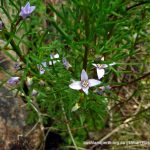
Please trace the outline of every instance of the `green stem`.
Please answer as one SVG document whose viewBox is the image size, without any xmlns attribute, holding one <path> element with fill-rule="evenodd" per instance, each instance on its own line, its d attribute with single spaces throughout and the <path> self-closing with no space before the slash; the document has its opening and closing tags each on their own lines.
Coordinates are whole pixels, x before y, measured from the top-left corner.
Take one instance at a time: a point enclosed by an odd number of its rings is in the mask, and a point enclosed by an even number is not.
<svg viewBox="0 0 150 150">
<path fill-rule="evenodd" d="M 3 21 L 2 20 L 3 23 L 3 34 L 7 41 L 11 40 L 10 41 L 10 43 L 13 49 L 23 62 L 25 63 L 25 60 L 22 56 L 21 50 L 20 49 L 16 44 L 12 38 L 10 34 L 7 30 L 5 26 Z M 0 17 L 0 19 L 1 21 L 2 19 Z"/>
<path fill-rule="evenodd" d="M 12 40 L 11 38 L 10 43 L 13 49 L 23 62 L 25 62 L 25 60 L 22 56 L 21 50 L 19 48 L 15 43 L 13 39 Z M 8 41 L 11 37 L 9 33 L 6 29 L 5 27 L 4 31 L 5 29 L 4 34 L 5 37 Z"/>
<path fill-rule="evenodd" d="M 88 59 L 89 48 L 88 44 L 90 29 L 88 15 L 88 10 L 89 9 L 85 8 L 84 20 L 85 28 L 85 32 L 86 40 L 85 49 L 83 61 L 83 69 L 85 69 L 86 71 Z"/>
</svg>

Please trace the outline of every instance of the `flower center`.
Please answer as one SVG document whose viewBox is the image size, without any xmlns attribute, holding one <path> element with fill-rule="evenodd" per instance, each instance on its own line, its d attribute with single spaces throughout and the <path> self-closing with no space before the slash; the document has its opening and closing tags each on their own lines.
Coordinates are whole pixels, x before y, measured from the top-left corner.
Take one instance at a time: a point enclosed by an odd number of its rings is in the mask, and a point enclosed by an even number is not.
<svg viewBox="0 0 150 150">
<path fill-rule="evenodd" d="M 100 70 L 101 69 L 103 68 L 103 64 L 97 64 L 97 66 Z"/>
<path fill-rule="evenodd" d="M 81 81 L 81 85 L 86 88 L 87 86 L 88 88 L 89 82 L 88 84 L 88 80 L 83 80 L 85 81 Z"/>
</svg>

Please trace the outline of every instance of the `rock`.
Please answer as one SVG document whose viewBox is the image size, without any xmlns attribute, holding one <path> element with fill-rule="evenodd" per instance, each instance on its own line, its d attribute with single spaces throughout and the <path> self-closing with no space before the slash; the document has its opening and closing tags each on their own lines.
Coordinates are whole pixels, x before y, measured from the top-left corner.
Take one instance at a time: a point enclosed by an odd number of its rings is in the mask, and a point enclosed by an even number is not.
<svg viewBox="0 0 150 150">
<path fill-rule="evenodd" d="M 0 87 L 0 132 L 0 150 L 39 150 L 38 147 L 40 147 L 40 146 L 42 139 L 43 132 L 41 128 L 41 126 L 37 125 L 36 127 L 27 137 L 25 136 L 33 127 L 26 124 L 27 112 L 28 111 L 24 108 L 26 107 L 22 107 L 24 104 L 20 98 L 15 98 L 12 94 L 8 89 L 4 87 Z"/>
</svg>

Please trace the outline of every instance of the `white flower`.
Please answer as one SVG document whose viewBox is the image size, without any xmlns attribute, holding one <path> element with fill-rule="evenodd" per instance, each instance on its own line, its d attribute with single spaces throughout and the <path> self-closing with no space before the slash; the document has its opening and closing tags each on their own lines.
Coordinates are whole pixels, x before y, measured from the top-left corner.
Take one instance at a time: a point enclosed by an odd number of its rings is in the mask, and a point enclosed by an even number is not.
<svg viewBox="0 0 150 150">
<path fill-rule="evenodd" d="M 54 63 L 61 61 L 59 60 L 55 60 L 59 58 L 59 54 L 50 54 L 50 57 L 51 61 L 49 61 L 49 65 L 51 65 L 56 64 Z"/>
<path fill-rule="evenodd" d="M 81 73 L 81 81 L 75 81 L 71 84 L 68 86 L 72 89 L 77 90 L 81 90 L 82 89 L 87 95 L 88 93 L 89 86 L 90 87 L 95 86 L 101 83 L 100 82 L 100 81 L 93 79 L 88 79 L 88 76 L 85 70 L 83 69 Z"/>
<path fill-rule="evenodd" d="M 37 68 L 39 69 L 40 72 L 40 74 L 44 74 L 45 73 L 45 69 L 44 69 L 47 66 L 46 62 L 42 62 L 40 66 L 38 63 Z M 43 67 L 44 67 L 44 68 Z"/>
<path fill-rule="evenodd" d="M 15 85 L 19 83 L 20 79 L 20 77 L 12 77 L 6 82 L 11 85 Z"/>
<path fill-rule="evenodd" d="M 104 76 L 105 72 L 105 68 L 110 67 L 108 66 L 112 66 L 116 64 L 114 61 L 113 63 L 106 65 L 108 64 L 93 64 L 95 63 L 91 64 L 96 67 L 98 79 L 100 79 Z M 103 61 L 104 60 L 104 56 L 101 60 Z"/>
<path fill-rule="evenodd" d="M 33 83 L 33 78 L 31 77 L 27 77 L 26 79 L 26 83 L 28 87 L 32 85 Z"/>
</svg>

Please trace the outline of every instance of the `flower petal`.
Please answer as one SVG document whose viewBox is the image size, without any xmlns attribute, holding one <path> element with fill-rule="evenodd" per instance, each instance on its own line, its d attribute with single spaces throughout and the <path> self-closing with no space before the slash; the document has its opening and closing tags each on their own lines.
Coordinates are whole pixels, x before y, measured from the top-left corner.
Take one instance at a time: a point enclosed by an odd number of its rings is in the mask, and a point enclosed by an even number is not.
<svg viewBox="0 0 150 150">
<path fill-rule="evenodd" d="M 63 58 L 62 61 L 64 66 L 67 70 L 71 67 L 72 67 L 70 63 L 68 62 L 66 58 Z"/>
<path fill-rule="evenodd" d="M 54 55 L 54 58 L 59 58 L 59 54 L 58 53 Z"/>
<path fill-rule="evenodd" d="M 80 81 L 76 81 L 74 82 L 68 86 L 72 89 L 79 90 L 82 88 L 81 83 Z"/>
<path fill-rule="evenodd" d="M 108 65 L 111 66 L 116 65 L 116 63 L 114 62 Z"/>
<path fill-rule="evenodd" d="M 34 88 L 31 94 L 32 96 L 36 96 L 38 93 Z"/>
<path fill-rule="evenodd" d="M 81 73 L 81 81 L 88 80 L 88 76 L 85 70 L 83 69 Z"/>
<path fill-rule="evenodd" d="M 89 87 L 95 86 L 101 83 L 99 80 L 91 79 L 88 80 L 89 84 Z"/>
<path fill-rule="evenodd" d="M 55 60 L 51 60 L 53 61 L 49 61 L 49 65 L 53 65 L 58 61 Z"/>
<path fill-rule="evenodd" d="M 47 66 L 46 62 L 42 62 L 41 64 L 45 67 Z"/>
<path fill-rule="evenodd" d="M 97 68 L 97 64 L 93 64 L 95 63 L 91 64 Z"/>
<path fill-rule="evenodd" d="M 100 79 L 104 76 L 105 72 L 105 71 L 106 70 L 102 69 L 97 68 L 97 73 L 98 79 Z"/>
<path fill-rule="evenodd" d="M 88 94 L 89 85 L 88 87 L 84 88 L 86 87 L 82 87 L 82 89 L 85 93 L 85 94 L 89 95 Z"/>
<path fill-rule="evenodd" d="M 6 82 L 11 85 L 15 85 L 19 82 L 20 78 L 21 77 L 12 77 Z"/>
<path fill-rule="evenodd" d="M 41 68 L 40 69 L 40 73 L 41 75 L 45 73 L 45 69 Z"/>
<path fill-rule="evenodd" d="M 103 68 L 107 68 L 109 66 L 107 64 L 103 64 L 102 67 Z"/>
<path fill-rule="evenodd" d="M 104 61 L 104 57 L 103 58 L 102 56 L 101 61 Z"/>
<path fill-rule="evenodd" d="M 30 13 L 32 13 L 35 9 L 36 7 L 35 6 L 31 6 L 30 9 Z"/>
<path fill-rule="evenodd" d="M 30 9 L 30 3 L 28 1 L 24 8 L 28 9 L 29 7 Z"/>
</svg>

